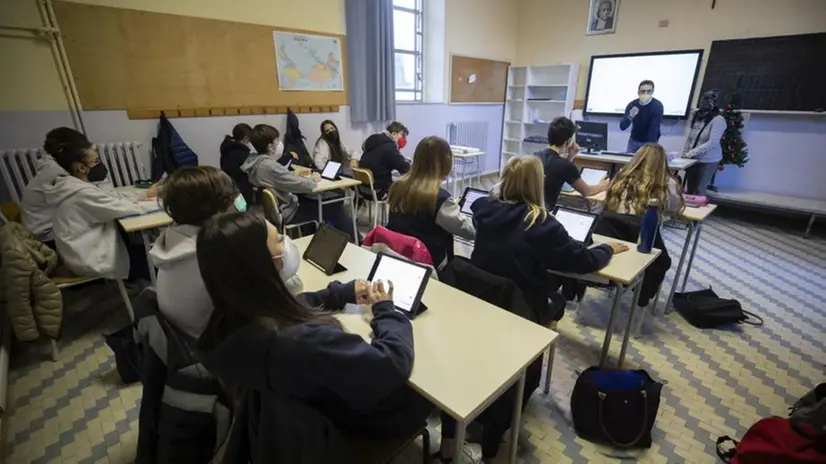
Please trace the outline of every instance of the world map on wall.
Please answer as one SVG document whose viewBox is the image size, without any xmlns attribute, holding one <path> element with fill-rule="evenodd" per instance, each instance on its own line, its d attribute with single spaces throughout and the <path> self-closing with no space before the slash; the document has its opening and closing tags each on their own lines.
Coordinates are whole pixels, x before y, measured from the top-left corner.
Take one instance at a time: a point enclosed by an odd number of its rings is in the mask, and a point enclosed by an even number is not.
<svg viewBox="0 0 826 464">
<path fill-rule="evenodd" d="M 279 86 L 279 90 L 286 91 L 344 91 L 342 71 L 341 42 L 339 38 L 281 32 L 275 31 L 274 38 Z"/>
</svg>

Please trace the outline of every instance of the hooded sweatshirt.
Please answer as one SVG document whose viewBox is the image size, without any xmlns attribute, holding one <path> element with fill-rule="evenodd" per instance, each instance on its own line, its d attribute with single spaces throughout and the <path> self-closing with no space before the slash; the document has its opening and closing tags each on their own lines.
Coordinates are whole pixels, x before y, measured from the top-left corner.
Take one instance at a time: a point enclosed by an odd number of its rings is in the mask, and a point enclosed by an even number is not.
<svg viewBox="0 0 826 464">
<path fill-rule="evenodd" d="M 254 200 L 252 186 L 246 173 L 240 168 L 250 155 L 250 150 L 249 146 L 234 139 L 227 135 L 220 146 L 220 163 L 221 169 L 233 179 L 248 204 L 254 204 Z"/>
<path fill-rule="evenodd" d="M 401 154 L 396 143 L 387 131 L 375 134 L 367 138 L 363 145 L 363 153 L 359 163 L 359 167 L 371 170 L 374 180 L 374 186 L 377 191 L 382 192 L 387 192 L 392 184 L 392 171 L 397 171 L 401 174 L 407 173 L 410 169 L 410 164 Z"/>
<path fill-rule="evenodd" d="M 527 303 L 539 314 L 548 306 L 549 282 L 548 270 L 585 274 L 598 270 L 607 265 L 612 256 L 612 249 L 607 244 L 589 248 L 571 239 L 562 225 L 550 214 L 545 220 L 538 218 L 533 226 L 526 230 L 525 218 L 530 208 L 524 203 L 505 203 L 494 197 L 485 197 L 477 200 L 471 206 L 476 224 L 476 238 L 471 260 L 473 265 L 483 270 L 512 280 L 522 291 Z"/>
<path fill-rule="evenodd" d="M 289 222 L 298 210 L 298 200 L 295 194 L 310 194 L 317 185 L 313 178 L 299 176 L 292 172 L 278 162 L 275 156 L 267 154 L 250 154 L 241 166 L 241 170 L 245 172 L 253 186 L 274 188 L 278 196 L 279 206 L 285 222 Z"/>
<path fill-rule="evenodd" d="M 115 221 L 120 218 L 142 214 L 159 209 L 156 202 L 135 202 L 67 174 L 61 174 L 45 187 L 46 204 L 54 205 L 56 211 L 53 224 L 53 231 L 58 253 L 68 268 L 78 276 L 102 277 L 110 279 L 126 279 L 129 273 L 129 258 L 126 246 L 119 236 L 118 226 Z"/>
</svg>

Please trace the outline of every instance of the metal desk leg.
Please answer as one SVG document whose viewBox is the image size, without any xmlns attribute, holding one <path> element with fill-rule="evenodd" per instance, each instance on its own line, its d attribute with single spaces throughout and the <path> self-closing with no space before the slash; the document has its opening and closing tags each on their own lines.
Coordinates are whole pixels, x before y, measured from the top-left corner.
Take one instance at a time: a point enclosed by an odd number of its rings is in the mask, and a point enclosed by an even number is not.
<svg viewBox="0 0 826 464">
<path fill-rule="evenodd" d="M 322 202 L 322 194 L 318 194 L 317 196 L 318 214 L 318 222 L 319 228 L 323 223 Z"/>
<path fill-rule="evenodd" d="M 456 428 L 454 449 L 453 458 L 452 462 L 456 463 L 460 463 L 464 462 L 463 455 L 463 449 L 465 440 L 466 432 L 466 423 L 457 419 L 456 422 Z"/>
<path fill-rule="evenodd" d="M 154 267 L 150 256 L 151 244 L 150 230 L 144 230 L 140 232 L 144 246 L 148 264 L 150 280 L 152 287 L 156 287 L 156 271 Z"/>
<path fill-rule="evenodd" d="M 551 375 L 553 367 L 555 352 L 556 344 L 556 340 L 549 348 L 546 354 L 546 366 L 544 384 L 543 391 L 545 395 L 549 394 L 551 379 Z"/>
<path fill-rule="evenodd" d="M 695 224 L 689 220 L 687 234 L 675 274 L 673 282 L 667 298 L 663 312 L 666 314 L 669 312 L 672 300 L 678 284 L 679 283 L 683 264 L 695 229 Z"/>
<path fill-rule="evenodd" d="M 354 242 L 358 247 L 359 241 L 357 223 L 356 219 L 357 211 L 355 205 L 355 196 L 357 193 L 357 191 L 353 191 L 354 195 L 350 197 L 351 209 L 351 216 L 353 229 L 353 238 Z"/>
<path fill-rule="evenodd" d="M 621 299 L 624 293 L 625 288 L 621 285 L 617 285 L 610 316 L 602 349 L 602 351 L 599 363 L 599 367 L 604 367 L 608 356 L 612 335 L 613 327 L 620 304 Z"/>
<path fill-rule="evenodd" d="M 803 236 L 804 238 L 808 238 L 812 227 L 815 221 L 816 214 L 812 214 L 809 221 L 806 229 Z"/>
<path fill-rule="evenodd" d="M 629 312 L 628 319 L 623 339 L 617 365 L 618 368 L 622 368 L 628 345 L 634 320 L 634 317 L 637 312 L 638 308 L 639 295 L 641 290 L 643 279 L 639 278 L 633 290 L 634 295 Z M 640 317 L 644 317 L 644 311 L 638 316 Z"/>
<path fill-rule="evenodd" d="M 510 449 L 509 460 L 510 464 L 515 464 L 517 455 L 518 445 L 518 438 L 521 426 L 521 419 L 523 396 L 526 380 L 526 370 L 523 370 L 516 385 L 516 396 L 513 413 L 510 434 Z M 461 461 L 453 461 L 457 463 Z"/>
<path fill-rule="evenodd" d="M 694 241 L 687 265 L 684 274 L 683 282 L 681 288 L 681 292 L 684 292 L 689 276 L 692 266 L 693 262 L 700 239 L 703 224 L 699 222 L 696 226 L 695 231 Z"/>
</svg>

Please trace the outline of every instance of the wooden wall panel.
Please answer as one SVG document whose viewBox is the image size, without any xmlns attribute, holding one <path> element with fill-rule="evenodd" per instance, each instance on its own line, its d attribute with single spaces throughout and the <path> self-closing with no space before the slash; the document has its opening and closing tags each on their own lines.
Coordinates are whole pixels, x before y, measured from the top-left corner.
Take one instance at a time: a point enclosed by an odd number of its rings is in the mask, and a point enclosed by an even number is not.
<svg viewBox="0 0 826 464">
<path fill-rule="evenodd" d="M 504 103 L 507 87 L 507 76 L 510 63 L 499 61 L 453 55 L 451 61 L 451 71 L 450 102 L 455 103 Z M 469 77 L 475 75 L 475 82 L 471 83 Z"/>
</svg>

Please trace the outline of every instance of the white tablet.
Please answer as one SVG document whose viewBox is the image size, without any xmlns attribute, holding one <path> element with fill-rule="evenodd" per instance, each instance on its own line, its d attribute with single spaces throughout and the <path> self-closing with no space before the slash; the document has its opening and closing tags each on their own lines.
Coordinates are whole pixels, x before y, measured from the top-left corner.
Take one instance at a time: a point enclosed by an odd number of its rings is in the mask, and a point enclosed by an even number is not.
<svg viewBox="0 0 826 464">
<path fill-rule="evenodd" d="M 569 236 L 576 241 L 585 244 L 590 240 L 591 232 L 596 221 L 597 215 L 585 212 L 557 206 L 554 211 L 554 215 L 557 221 L 562 224 Z"/>
<path fill-rule="evenodd" d="M 596 185 L 600 183 L 604 178 L 608 176 L 608 171 L 603 169 L 599 169 L 584 167 L 581 172 L 580 175 L 583 180 L 586 184 L 591 185 Z"/>
<path fill-rule="evenodd" d="M 379 253 L 374 263 L 367 280 L 371 282 L 383 281 L 387 290 L 387 281 L 393 282 L 393 300 L 395 308 L 412 318 L 423 311 L 423 305 L 420 304 L 422 295 L 432 272 L 431 268 L 401 258 L 397 258 L 383 253 Z"/>
<path fill-rule="evenodd" d="M 489 195 L 489 191 L 467 187 L 466 188 L 460 200 L 461 212 L 467 215 L 474 215 L 471 209 L 471 205 L 478 199 Z"/>
<path fill-rule="evenodd" d="M 328 161 L 323 170 L 321 176 L 324 179 L 331 180 L 336 180 L 338 176 L 341 169 L 341 163 L 333 161 Z"/>
</svg>

